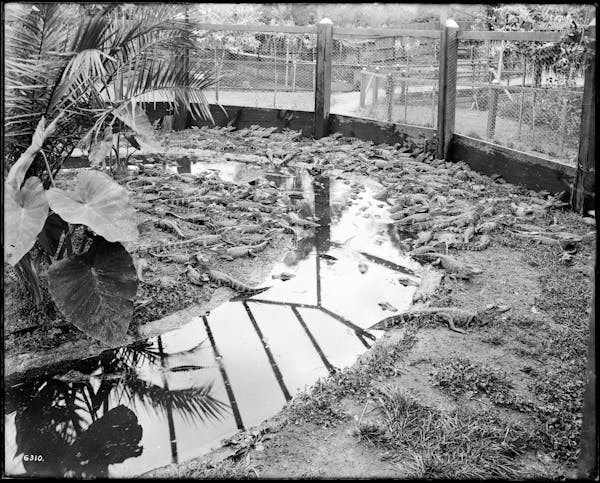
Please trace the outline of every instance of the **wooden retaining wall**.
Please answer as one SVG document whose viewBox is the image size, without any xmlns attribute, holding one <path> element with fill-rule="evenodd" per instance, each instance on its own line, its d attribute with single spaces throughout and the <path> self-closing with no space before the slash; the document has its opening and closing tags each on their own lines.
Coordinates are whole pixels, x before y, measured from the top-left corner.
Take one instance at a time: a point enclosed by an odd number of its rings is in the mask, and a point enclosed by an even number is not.
<svg viewBox="0 0 600 483">
<path fill-rule="evenodd" d="M 545 190 L 554 193 L 565 191 L 570 192 L 570 186 L 575 176 L 575 167 L 463 135 L 452 134 L 447 160 L 464 161 L 473 169 L 485 175 L 499 174 L 508 182 L 522 185 L 530 189 Z M 429 151 L 434 151 L 437 142 L 436 129 L 334 114 L 329 114 L 328 133 L 340 133 L 344 136 L 351 137 L 375 143 L 392 145 L 411 141 Z M 210 110 L 216 126 L 234 126 L 237 130 L 256 125 L 301 131 L 304 137 L 314 137 L 314 112 L 235 106 L 219 106 L 210 104 Z M 152 122 L 168 113 L 166 102 L 146 105 L 148 116 Z M 201 119 L 193 119 L 189 115 L 179 123 L 179 127 L 204 126 L 213 127 L 212 121 Z M 87 159 L 71 158 L 64 165 L 69 168 L 87 166 Z"/>
<path fill-rule="evenodd" d="M 546 190 L 552 193 L 557 193 L 563 191 L 569 191 L 576 171 L 575 167 L 540 157 L 531 155 L 524 152 L 500 146 L 496 144 L 466 136 L 453 134 L 448 159 L 452 161 L 465 161 L 472 169 L 486 175 L 499 174 L 508 182 L 522 185 L 530 189 L 541 190 Z"/>
</svg>

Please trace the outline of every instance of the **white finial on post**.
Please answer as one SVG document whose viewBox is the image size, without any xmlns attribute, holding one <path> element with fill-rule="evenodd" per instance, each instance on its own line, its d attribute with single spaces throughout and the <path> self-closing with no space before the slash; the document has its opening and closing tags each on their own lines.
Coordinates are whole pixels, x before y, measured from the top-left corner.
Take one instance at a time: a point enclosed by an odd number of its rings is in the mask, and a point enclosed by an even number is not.
<svg viewBox="0 0 600 483">
<path fill-rule="evenodd" d="M 331 26 L 333 22 L 328 18 L 324 18 L 318 23 L 323 24 L 331 24 Z"/>
<path fill-rule="evenodd" d="M 446 28 L 454 28 L 458 29 L 459 27 L 457 23 L 452 19 L 447 19 L 445 25 Z"/>
</svg>

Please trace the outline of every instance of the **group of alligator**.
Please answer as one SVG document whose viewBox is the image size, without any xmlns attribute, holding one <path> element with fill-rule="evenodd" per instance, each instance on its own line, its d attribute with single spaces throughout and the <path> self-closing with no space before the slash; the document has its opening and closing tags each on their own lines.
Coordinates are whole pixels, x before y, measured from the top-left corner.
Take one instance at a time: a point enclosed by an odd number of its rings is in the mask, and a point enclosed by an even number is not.
<svg viewBox="0 0 600 483">
<path fill-rule="evenodd" d="M 568 232 L 555 223 L 544 228 L 531 223 L 540 218 L 547 218 L 553 210 L 566 206 L 550 193 L 535 192 L 507 183 L 498 176 L 487 177 L 472 170 L 464 163 L 452 163 L 437 159 L 425 149 L 425 143 L 413 140 L 391 146 L 342 137 L 339 133 L 317 140 L 310 140 L 293 131 L 274 132 L 275 128 L 266 129 L 255 126 L 235 131 L 231 128 L 195 129 L 169 135 L 170 150 L 166 158 L 177 159 L 190 147 L 204 154 L 207 160 L 233 160 L 273 167 L 292 165 L 306 168 L 313 174 L 345 177 L 344 172 L 366 175 L 379 181 L 384 188 L 373 196 L 379 203 L 388 203 L 390 216 L 400 236 L 405 236 L 409 256 L 420 262 L 438 264 L 450 278 L 469 280 L 483 272 L 482 268 L 462 262 L 451 251 L 469 250 L 480 251 L 492 247 L 494 234 L 528 239 L 533 242 L 561 246 L 566 262 L 580 243 L 595 237 L 594 230 L 582 235 Z M 299 217 L 295 212 L 300 204 L 291 203 L 288 195 L 260 176 L 239 182 L 225 182 L 216 173 L 186 174 L 168 173 L 155 164 L 143 164 L 139 175 L 127 182 L 135 197 L 134 205 L 153 220 L 155 228 L 170 233 L 163 241 L 137 245 L 135 262 L 140 276 L 157 261 L 181 264 L 190 283 L 200 285 L 210 282 L 227 286 L 242 294 L 251 295 L 267 289 L 256 289 L 214 268 L 215 264 L 255 255 L 279 235 L 290 234 L 297 240 L 302 230 L 317 226 L 316 218 Z M 455 308 L 428 308 L 390 317 L 373 327 L 388 327 L 413 316 L 436 315 L 446 319 L 451 329 L 463 332 L 454 325 L 458 320 L 463 326 L 475 318 L 484 318 L 507 309 L 502 307 L 488 307 L 475 314 Z M 596 223 L 592 217 L 586 217 L 590 225 Z"/>
</svg>

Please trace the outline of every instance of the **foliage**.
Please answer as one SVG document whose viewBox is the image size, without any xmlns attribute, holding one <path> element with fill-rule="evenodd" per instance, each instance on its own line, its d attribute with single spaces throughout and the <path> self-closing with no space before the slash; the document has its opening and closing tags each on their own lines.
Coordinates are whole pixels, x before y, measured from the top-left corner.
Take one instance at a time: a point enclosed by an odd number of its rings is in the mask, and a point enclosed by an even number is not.
<svg viewBox="0 0 600 483">
<path fill-rule="evenodd" d="M 493 8 L 488 18 L 489 23 L 493 30 L 506 31 L 520 31 L 536 29 L 566 31 L 565 37 L 559 42 L 508 42 L 504 47 L 504 60 L 508 61 L 515 56 L 524 56 L 531 59 L 539 72 L 544 69 L 566 77 L 566 83 L 577 73 L 581 71 L 585 50 L 585 45 L 582 41 L 582 32 L 587 26 L 592 17 L 591 9 L 585 6 L 528 5 L 524 4 L 509 4 Z"/>
<path fill-rule="evenodd" d="M 57 213 L 65 222 L 86 225 L 95 232 L 111 242 L 122 241 L 134 241 L 138 235 L 135 219 L 135 213 L 133 208 L 129 203 L 127 191 L 104 173 L 93 171 L 83 171 L 78 175 L 76 189 L 67 191 L 57 188 L 50 188 L 47 192 L 48 201 L 52 210 Z"/>
<path fill-rule="evenodd" d="M 120 243 L 110 243 L 100 236 L 96 236 L 87 252 L 55 262 L 51 265 L 48 272 L 49 289 L 53 299 L 67 320 L 87 334 L 109 345 L 116 345 L 123 341 L 133 314 L 133 299 L 137 290 L 137 280 L 132 258 Z"/>
<path fill-rule="evenodd" d="M 7 240 L 4 259 L 13 266 L 20 263 L 17 272 L 40 304 L 41 299 L 36 267 L 28 253 L 38 238 L 49 259 L 60 260 L 66 247 L 70 255 L 72 234 L 83 225 L 97 234 L 88 252 L 71 257 L 50 268 L 51 290 L 54 299 L 68 319 L 83 330 L 106 342 L 115 343 L 127 330 L 133 310 L 121 308 L 122 299 L 135 296 L 135 289 L 119 286 L 119 280 L 135 288 L 135 277 L 130 256 L 118 242 L 134 240 L 137 236 L 134 214 L 125 190 L 105 175 L 97 172 L 83 172 L 74 191 L 50 188 L 63 162 L 82 139 L 91 144 L 90 159 L 93 165 L 99 165 L 113 149 L 114 133 L 124 132 L 126 138 L 136 149 L 143 145 L 160 148 L 144 110 L 144 102 L 167 102 L 175 113 L 185 109 L 195 116 L 211 118 L 202 90 L 213 82 L 209 71 L 199 64 L 188 65 L 184 54 L 198 45 L 192 38 L 193 27 L 178 5 L 69 5 L 46 3 L 37 5 L 12 3 L 6 7 L 5 174 Z M 62 272 L 86 266 L 90 270 L 77 273 L 91 283 L 78 286 L 60 278 Z M 95 270 L 111 259 L 116 256 L 119 262 L 113 272 L 100 274 Z M 115 293 L 100 293 L 99 280 Z M 47 128 L 45 119 L 54 119 Z M 55 212 L 48 217 L 48 206 Z"/>
<path fill-rule="evenodd" d="M 202 90 L 213 82 L 209 71 L 199 64 L 191 68 L 182 61 L 182 53 L 197 46 L 191 38 L 192 25 L 181 18 L 181 8 L 176 5 L 127 6 L 115 4 L 93 9 L 50 3 L 36 5 L 12 3 L 6 6 L 6 86 L 5 103 L 6 169 L 26 147 L 33 135 L 37 122 L 41 116 L 55 119 L 61 114 L 53 136 L 49 136 L 43 147 L 47 155 L 50 171 L 55 175 L 81 138 L 88 132 L 93 133 L 92 140 L 108 126 L 113 126 L 125 106 L 139 106 L 142 102 L 165 101 L 177 112 L 187 108 L 194 116 L 211 117 Z M 51 181 L 51 174 L 38 155 L 31 171 L 48 187 Z"/>
</svg>

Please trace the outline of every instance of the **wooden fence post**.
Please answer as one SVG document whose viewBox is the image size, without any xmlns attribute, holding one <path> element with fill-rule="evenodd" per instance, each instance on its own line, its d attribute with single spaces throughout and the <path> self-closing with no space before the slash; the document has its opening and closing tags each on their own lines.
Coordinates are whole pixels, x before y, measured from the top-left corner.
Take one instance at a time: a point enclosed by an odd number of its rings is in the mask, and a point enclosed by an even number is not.
<svg viewBox="0 0 600 483">
<path fill-rule="evenodd" d="M 596 82 L 595 64 L 596 32 L 595 19 L 587 29 L 588 45 L 585 61 L 585 75 L 582 108 L 577 166 L 570 202 L 574 211 L 582 214 L 594 207 L 595 178 L 595 128 Z"/>
<path fill-rule="evenodd" d="M 331 56 L 332 48 L 332 36 L 333 26 L 331 20 L 325 18 L 318 24 L 317 31 L 317 52 L 315 82 L 315 118 L 314 136 L 318 139 L 328 135 L 331 87 L 331 78 L 332 60 Z"/>
<path fill-rule="evenodd" d="M 368 84 L 367 76 L 367 72 L 366 67 L 363 67 L 360 74 L 360 102 L 359 104 L 362 109 L 366 106 L 366 100 L 367 82 Z"/>
<path fill-rule="evenodd" d="M 454 130 L 456 99 L 456 83 L 458 51 L 458 41 L 457 36 L 458 30 L 458 26 L 454 20 L 448 19 L 445 23 L 445 27 L 441 30 L 440 45 L 439 80 L 438 113 L 438 123 L 437 130 L 438 142 L 436 155 L 439 160 L 447 157 L 449 152 L 451 137 Z"/>
<path fill-rule="evenodd" d="M 292 75 L 292 92 L 295 92 L 296 88 L 296 79 L 297 63 L 296 59 L 293 60 Z"/>
<path fill-rule="evenodd" d="M 386 85 L 387 107 L 387 121 L 390 122 L 392 121 L 393 100 L 394 86 L 393 74 L 388 74 L 386 80 Z"/>
<path fill-rule="evenodd" d="M 494 79 L 490 82 L 490 86 L 488 90 L 488 115 L 487 122 L 486 137 L 490 139 L 494 136 L 495 132 L 495 128 L 497 115 L 499 91 L 495 86 L 499 86 L 499 80 Z"/>
<path fill-rule="evenodd" d="M 372 109 L 375 109 L 377 103 L 378 97 L 378 93 L 379 79 L 377 76 L 373 76 L 372 79 L 371 86 L 372 84 Z M 375 67 L 375 74 L 379 74 L 379 67 Z"/>
</svg>

